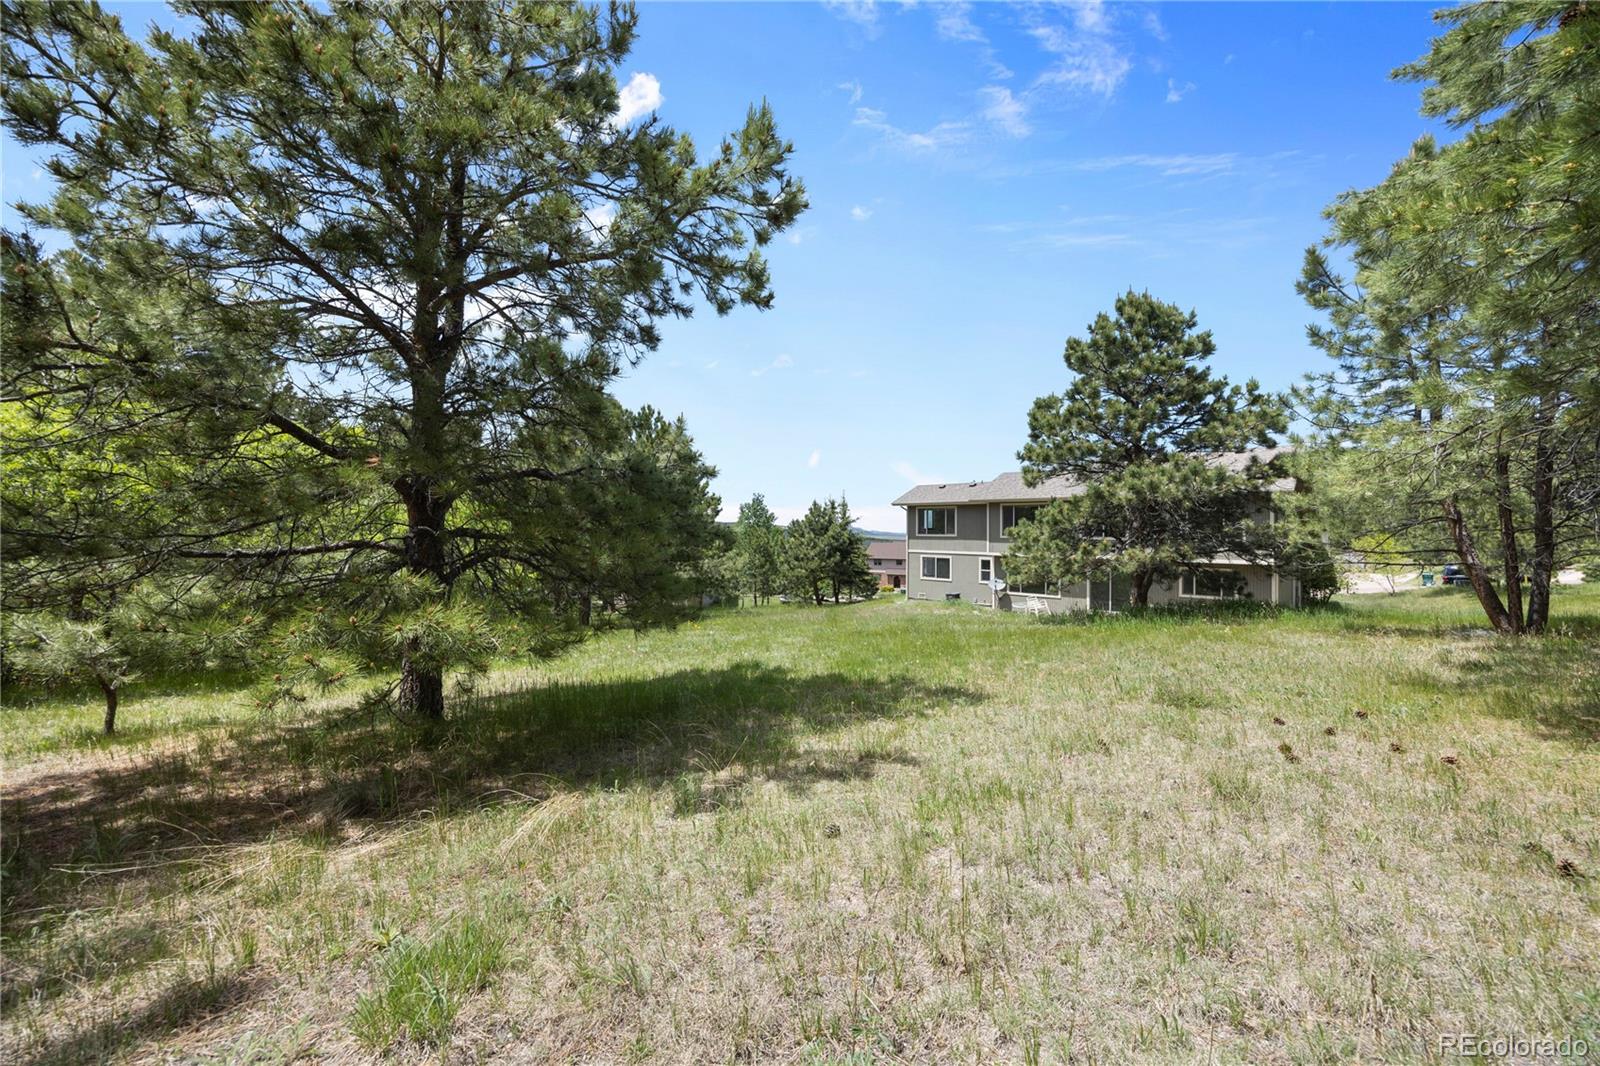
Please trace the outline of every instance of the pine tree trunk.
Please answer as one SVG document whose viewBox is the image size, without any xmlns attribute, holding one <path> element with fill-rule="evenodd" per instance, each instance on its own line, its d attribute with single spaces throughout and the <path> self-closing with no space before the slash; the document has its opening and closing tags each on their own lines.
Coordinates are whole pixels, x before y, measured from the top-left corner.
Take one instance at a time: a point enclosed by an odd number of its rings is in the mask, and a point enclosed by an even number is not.
<svg viewBox="0 0 1600 1066">
<path fill-rule="evenodd" d="M 1544 632 L 1548 621 L 1555 552 L 1555 523 L 1554 510 L 1555 488 L 1555 464 L 1550 432 L 1554 403 L 1549 396 L 1541 400 L 1539 415 L 1540 428 L 1536 436 L 1532 492 L 1533 500 L 1533 553 L 1530 578 L 1527 631 L 1535 634 Z"/>
<path fill-rule="evenodd" d="M 1452 496 L 1443 501 L 1442 506 L 1447 526 L 1462 566 L 1492 626 L 1500 633 L 1512 633 L 1516 632 L 1499 596 L 1493 588 L 1466 524 L 1457 500 Z"/>
<path fill-rule="evenodd" d="M 119 698 L 119 688 L 102 680 L 100 684 L 105 698 L 105 708 L 103 720 L 103 735 L 108 736 L 114 735 Z"/>
<path fill-rule="evenodd" d="M 1148 571 L 1135 571 L 1131 580 L 1130 598 L 1130 605 L 1137 607 L 1148 607 L 1150 590 L 1153 583 L 1153 574 Z"/>
<path fill-rule="evenodd" d="M 1523 628 L 1520 563 L 1511 498 L 1510 469 L 1510 456 L 1497 448 L 1495 459 L 1495 479 L 1499 528 L 1504 564 L 1506 593 L 1505 608 L 1514 631 L 1521 632 Z"/>
<path fill-rule="evenodd" d="M 448 596 L 449 580 L 442 534 L 449 509 L 449 501 L 435 494 L 427 478 L 415 477 L 407 479 L 402 494 L 407 506 L 408 526 L 406 541 L 406 563 L 411 573 L 430 576 L 440 583 L 441 595 Z M 400 708 L 407 714 L 426 720 L 441 720 L 444 715 L 443 674 L 437 667 L 423 664 L 418 654 L 420 650 L 412 640 L 404 649 L 399 694 Z"/>
</svg>

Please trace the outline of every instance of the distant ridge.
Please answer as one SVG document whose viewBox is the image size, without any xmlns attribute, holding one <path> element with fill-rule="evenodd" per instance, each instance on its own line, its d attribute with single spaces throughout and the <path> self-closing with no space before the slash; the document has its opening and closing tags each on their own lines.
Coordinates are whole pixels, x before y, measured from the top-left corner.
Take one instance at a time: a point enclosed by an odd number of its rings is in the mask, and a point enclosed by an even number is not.
<svg viewBox="0 0 1600 1066">
<path fill-rule="evenodd" d="M 907 536 L 905 532 L 871 530 L 858 527 L 852 527 L 852 532 L 871 540 L 906 540 Z M 717 524 L 726 527 L 731 527 L 737 523 L 720 519 Z M 779 529 L 787 528 L 788 523 L 776 523 Z"/>
</svg>

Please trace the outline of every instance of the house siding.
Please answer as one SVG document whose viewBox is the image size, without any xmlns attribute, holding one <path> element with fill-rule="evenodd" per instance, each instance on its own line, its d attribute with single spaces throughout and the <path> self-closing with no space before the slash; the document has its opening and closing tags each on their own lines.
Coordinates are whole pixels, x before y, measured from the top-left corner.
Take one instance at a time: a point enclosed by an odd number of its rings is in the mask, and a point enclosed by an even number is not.
<svg viewBox="0 0 1600 1066">
<path fill-rule="evenodd" d="M 1004 578 L 1003 557 L 1010 540 L 999 536 L 1002 503 L 957 505 L 957 531 L 954 537 L 917 537 L 914 506 L 906 507 L 906 525 L 908 538 L 907 593 L 910 600 L 942 601 L 956 595 L 961 602 L 1007 610 L 1022 610 L 1030 598 L 1036 598 L 1050 613 L 1088 610 L 1092 604 L 1103 609 L 1108 599 L 1103 578 L 1067 586 L 1054 596 L 1028 594 L 1009 590 L 996 596 L 980 579 L 981 559 L 992 559 L 994 572 Z M 1248 600 L 1285 606 L 1298 606 L 1300 595 L 1295 579 L 1279 575 L 1275 593 L 1271 566 L 1255 563 L 1218 562 L 1205 568 L 1234 571 L 1243 578 Z M 1154 605 L 1209 602 L 1203 599 L 1180 596 L 1178 583 L 1153 586 L 1149 601 Z M 948 556 L 951 561 L 951 579 L 947 581 L 922 577 L 923 556 Z M 1126 603 L 1126 579 L 1118 578 L 1111 591 L 1111 605 L 1114 610 Z"/>
<path fill-rule="evenodd" d="M 954 536 L 918 536 L 916 528 L 916 515 L 918 507 L 907 507 L 908 553 L 923 550 L 930 552 L 986 552 L 990 550 L 988 515 L 988 508 L 981 504 L 942 505 L 956 510 L 956 531 Z"/>
</svg>

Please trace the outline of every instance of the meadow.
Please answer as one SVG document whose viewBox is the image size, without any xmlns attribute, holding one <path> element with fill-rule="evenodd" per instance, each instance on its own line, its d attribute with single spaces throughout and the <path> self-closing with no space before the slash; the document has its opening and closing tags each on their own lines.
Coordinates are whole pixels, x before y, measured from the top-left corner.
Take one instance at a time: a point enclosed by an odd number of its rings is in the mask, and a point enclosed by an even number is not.
<svg viewBox="0 0 1600 1066">
<path fill-rule="evenodd" d="M 1346 599 L 1321 612 L 1246 610 L 1047 622 L 953 606 L 884 601 L 834 608 L 766 608 L 718 613 L 671 631 L 608 635 L 553 663 L 498 669 L 431 731 L 335 700 L 267 718 L 228 683 L 149 683 L 128 693 L 122 738 L 98 739 L 96 699 L 57 699 L 4 709 L 2 1056 L 7 1063 L 158 1062 L 918 1062 L 1441 1062 L 1443 1034 L 1574 1037 L 1600 1048 L 1600 588 L 1558 589 L 1556 634 L 1519 640 L 1485 634 L 1471 597 L 1454 589 Z"/>
</svg>

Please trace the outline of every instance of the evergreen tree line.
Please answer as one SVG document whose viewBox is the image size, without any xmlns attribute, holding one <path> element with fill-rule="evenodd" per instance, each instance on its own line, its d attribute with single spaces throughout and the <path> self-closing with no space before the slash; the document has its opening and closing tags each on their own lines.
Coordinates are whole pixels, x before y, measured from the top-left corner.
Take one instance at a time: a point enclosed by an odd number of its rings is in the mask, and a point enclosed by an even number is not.
<svg viewBox="0 0 1600 1066">
<path fill-rule="evenodd" d="M 865 538 L 855 530 L 846 499 L 814 501 L 804 515 L 782 528 L 761 494 L 757 494 L 740 508 L 729 548 L 715 563 L 721 592 L 734 598 L 748 597 L 757 606 L 778 596 L 794 602 L 817 604 L 869 598 L 876 594 L 879 580 L 868 570 Z"/>
</svg>

